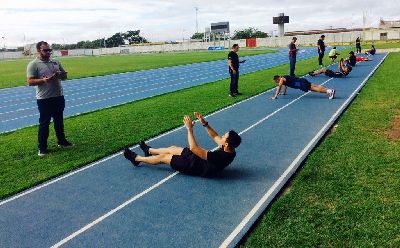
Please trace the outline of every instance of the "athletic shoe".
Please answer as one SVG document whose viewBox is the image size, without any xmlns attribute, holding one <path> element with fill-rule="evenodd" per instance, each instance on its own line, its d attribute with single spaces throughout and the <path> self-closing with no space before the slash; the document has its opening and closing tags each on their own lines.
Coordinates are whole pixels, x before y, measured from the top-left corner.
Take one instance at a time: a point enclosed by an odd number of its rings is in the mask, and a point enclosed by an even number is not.
<svg viewBox="0 0 400 248">
<path fill-rule="evenodd" d="M 236 97 L 238 95 L 235 93 L 230 93 L 229 96 L 232 97 Z"/>
<path fill-rule="evenodd" d="M 329 99 L 333 99 L 335 95 L 335 89 L 332 89 L 331 92 L 331 96 L 330 94 Z"/>
<path fill-rule="evenodd" d="M 69 148 L 74 146 L 73 144 L 66 140 L 62 142 L 60 142 L 58 143 L 58 147 Z"/>
<path fill-rule="evenodd" d="M 236 92 L 235 94 L 236 96 L 240 95 L 244 95 L 242 93 Z"/>
<path fill-rule="evenodd" d="M 136 153 L 132 151 L 128 148 L 125 148 L 124 151 L 124 157 L 131 162 L 134 166 L 138 166 L 140 162 L 135 161 L 135 159 L 137 155 Z"/>
<path fill-rule="evenodd" d="M 150 151 L 149 153 L 149 149 L 152 147 L 148 146 L 143 140 L 139 142 L 139 145 L 141 149 L 144 153 L 145 158 L 146 157 L 151 156 Z"/>
<path fill-rule="evenodd" d="M 308 71 L 308 75 L 312 76 L 312 77 L 316 76 L 314 75 L 314 71 L 310 71 L 309 73 Z"/>
<path fill-rule="evenodd" d="M 48 155 L 48 150 L 46 149 L 39 149 L 38 152 L 38 156 L 43 157 L 47 155 Z"/>
</svg>

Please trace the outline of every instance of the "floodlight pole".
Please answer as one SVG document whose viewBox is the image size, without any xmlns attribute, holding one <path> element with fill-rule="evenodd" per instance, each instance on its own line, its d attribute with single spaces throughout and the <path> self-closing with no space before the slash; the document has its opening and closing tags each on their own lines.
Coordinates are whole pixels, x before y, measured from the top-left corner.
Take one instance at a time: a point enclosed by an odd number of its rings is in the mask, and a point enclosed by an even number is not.
<svg viewBox="0 0 400 248">
<path fill-rule="evenodd" d="M 197 7 L 193 7 L 195 8 L 196 16 L 196 33 L 198 33 L 198 12 L 199 8 Z"/>
</svg>

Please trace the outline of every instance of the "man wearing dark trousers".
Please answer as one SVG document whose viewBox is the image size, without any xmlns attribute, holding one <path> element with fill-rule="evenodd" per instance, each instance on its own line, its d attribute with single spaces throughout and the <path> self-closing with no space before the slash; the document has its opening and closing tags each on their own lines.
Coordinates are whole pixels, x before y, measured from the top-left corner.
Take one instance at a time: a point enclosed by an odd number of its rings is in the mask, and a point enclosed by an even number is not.
<svg viewBox="0 0 400 248">
<path fill-rule="evenodd" d="M 323 67 L 323 60 L 325 49 L 324 38 L 325 40 L 325 35 L 321 35 L 321 36 L 317 43 L 319 58 L 318 56 L 318 61 L 320 66 Z"/>
<path fill-rule="evenodd" d="M 38 142 L 38 155 L 42 157 L 48 154 L 47 146 L 47 142 L 49 134 L 49 126 L 52 117 L 53 119 L 55 132 L 58 142 L 58 146 L 63 147 L 69 147 L 73 145 L 66 140 L 64 132 L 63 113 L 65 106 L 65 102 L 61 81 L 67 79 L 67 73 L 63 68 L 59 62 L 50 59 L 52 50 L 47 42 L 43 41 L 39 41 L 36 46 L 38 54 L 37 58 L 29 63 L 27 67 L 27 82 L 29 86 L 36 86 L 36 95 L 38 108 L 40 115 L 39 119 Z"/>
<path fill-rule="evenodd" d="M 294 70 L 295 71 L 296 58 L 298 50 L 296 47 L 295 43 L 297 40 L 297 38 L 295 37 L 293 37 L 291 43 L 289 45 L 289 52 L 290 70 L 290 76 L 295 76 Z"/>
<path fill-rule="evenodd" d="M 229 96 L 234 97 L 241 94 L 238 91 L 239 72 L 239 68 L 240 64 L 245 62 L 245 60 L 241 61 L 239 61 L 239 57 L 238 57 L 237 53 L 239 49 L 239 45 L 238 44 L 234 44 L 231 49 L 231 50 L 228 55 L 228 67 L 231 79 L 230 86 L 230 91 Z"/>
</svg>

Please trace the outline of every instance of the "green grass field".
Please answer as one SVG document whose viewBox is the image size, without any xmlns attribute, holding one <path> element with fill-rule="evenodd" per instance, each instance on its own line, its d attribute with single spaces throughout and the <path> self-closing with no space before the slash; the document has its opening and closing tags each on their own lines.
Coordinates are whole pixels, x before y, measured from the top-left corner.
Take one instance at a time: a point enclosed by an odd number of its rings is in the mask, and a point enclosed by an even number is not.
<svg viewBox="0 0 400 248">
<path fill-rule="evenodd" d="M 90 56 L 78 57 L 56 58 L 61 61 L 63 66 L 68 73 L 69 79 L 73 79 L 94 76 L 98 76 L 126 72 L 166 67 L 215 60 L 226 59 L 227 51 L 214 51 L 212 52 L 186 52 L 137 54 L 131 55 Z M 0 88 L 5 88 L 26 85 L 26 68 L 30 60 L 22 60 L 0 61 Z M 238 52 L 240 56 L 246 56 L 274 52 L 274 50 L 242 50 Z"/>
<path fill-rule="evenodd" d="M 399 115 L 400 103 L 400 77 L 392 77 L 398 74 L 397 66 L 400 61 L 400 53 L 390 55 L 339 122 L 337 127 L 311 155 L 300 172 L 286 191 L 270 208 L 243 246 L 254 247 L 355 246 L 363 247 L 386 246 L 399 246 L 400 239 L 399 220 L 399 182 L 400 140 L 387 140 L 386 131 L 391 128 L 391 120 Z M 43 158 L 37 157 L 37 127 L 31 127 L 5 134 L 0 134 L 0 200 L 11 195 L 121 150 L 126 146 L 135 144 L 142 139 L 148 139 L 182 124 L 182 116 L 196 110 L 205 114 L 210 113 L 273 87 L 272 76 L 276 74 L 288 74 L 288 65 L 281 66 L 241 76 L 240 89 L 245 95 L 235 98 L 228 98 L 227 93 L 229 84 L 228 79 L 142 100 L 116 107 L 65 119 L 67 137 L 76 145 L 70 149 L 57 149 L 53 131 L 51 131 L 49 141 L 50 155 Z M 296 72 L 299 76 L 316 67 L 316 58 L 296 63 Z"/>
</svg>

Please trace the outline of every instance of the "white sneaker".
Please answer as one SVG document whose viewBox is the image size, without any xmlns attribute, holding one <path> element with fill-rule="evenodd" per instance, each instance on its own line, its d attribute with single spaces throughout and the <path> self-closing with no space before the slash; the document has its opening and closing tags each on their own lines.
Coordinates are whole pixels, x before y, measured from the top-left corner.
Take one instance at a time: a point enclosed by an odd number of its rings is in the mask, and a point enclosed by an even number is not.
<svg viewBox="0 0 400 248">
<path fill-rule="evenodd" d="M 328 93 L 328 98 L 331 99 L 333 99 L 335 95 L 335 90 L 333 89 L 331 89 L 329 95 Z"/>
</svg>

